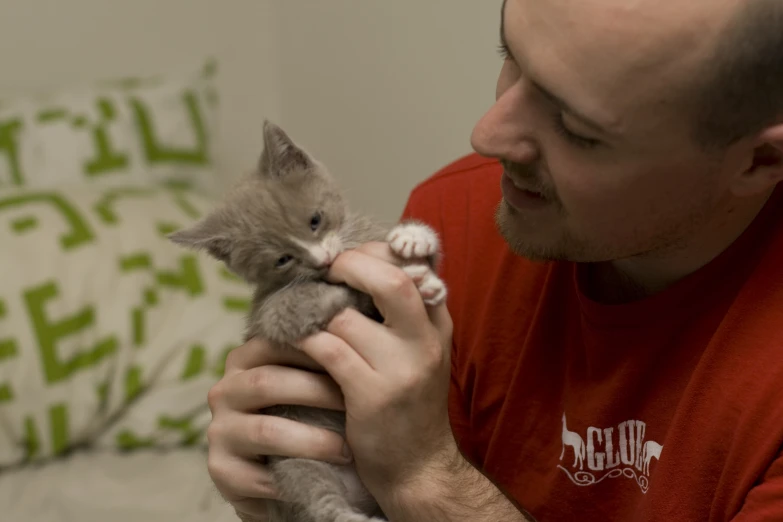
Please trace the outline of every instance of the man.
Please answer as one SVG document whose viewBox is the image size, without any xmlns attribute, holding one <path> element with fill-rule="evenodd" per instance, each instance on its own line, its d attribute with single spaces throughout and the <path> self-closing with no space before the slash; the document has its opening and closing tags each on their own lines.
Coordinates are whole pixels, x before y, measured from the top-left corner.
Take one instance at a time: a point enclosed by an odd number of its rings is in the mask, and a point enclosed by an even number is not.
<svg viewBox="0 0 783 522">
<path fill-rule="evenodd" d="M 387 321 L 381 326 L 348 310 L 300 347 L 334 378 L 285 366 L 315 367 L 307 357 L 282 359 L 260 340 L 232 351 L 223 380 L 212 389 L 209 471 L 219 489 L 245 520 L 263 520 L 263 499 L 276 496 L 257 455 L 276 454 L 348 462 L 342 440 L 332 433 L 252 413 L 271 404 L 294 403 L 348 410 L 347 442 L 361 477 L 392 521 L 484 522 L 540 520 L 783 520 L 783 193 L 775 187 L 783 176 L 783 3 L 779 0 L 715 0 L 708 2 L 600 0 L 506 0 L 501 29 L 504 58 L 495 104 L 477 125 L 471 141 L 479 156 L 466 157 L 418 186 L 411 196 L 404 216 L 425 220 L 441 233 L 445 256 L 441 272 L 451 291 L 447 307 L 426 308 L 383 245 L 371 245 L 336 258 L 329 276 L 372 294 Z"/>
</svg>

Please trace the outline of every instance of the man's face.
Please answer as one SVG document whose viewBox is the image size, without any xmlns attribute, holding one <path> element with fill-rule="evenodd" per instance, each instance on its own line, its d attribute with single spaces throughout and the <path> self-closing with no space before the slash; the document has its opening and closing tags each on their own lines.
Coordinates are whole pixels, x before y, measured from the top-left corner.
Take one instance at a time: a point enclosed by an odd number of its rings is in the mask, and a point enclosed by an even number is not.
<svg viewBox="0 0 783 522">
<path fill-rule="evenodd" d="M 708 154 L 694 143 L 680 95 L 693 70 L 707 58 L 728 15 L 720 10 L 721 2 L 710 3 L 710 9 L 699 8 L 702 2 L 601 0 L 508 0 L 503 12 L 502 49 L 507 54 L 497 84 L 496 103 L 476 125 L 471 142 L 478 153 L 500 158 L 504 165 L 503 200 L 496 211 L 499 229 L 514 251 L 534 259 L 563 259 L 586 262 L 606 261 L 662 252 L 682 245 L 706 223 L 715 221 L 718 208 L 725 209 L 729 181 L 739 166 L 716 153 Z"/>
</svg>

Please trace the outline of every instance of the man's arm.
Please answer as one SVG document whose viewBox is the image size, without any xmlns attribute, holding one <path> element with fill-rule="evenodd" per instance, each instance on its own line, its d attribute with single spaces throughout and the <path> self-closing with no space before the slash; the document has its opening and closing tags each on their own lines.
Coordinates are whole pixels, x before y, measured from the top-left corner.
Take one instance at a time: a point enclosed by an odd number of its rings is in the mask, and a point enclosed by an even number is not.
<svg viewBox="0 0 783 522">
<path fill-rule="evenodd" d="M 438 459 L 440 463 L 433 465 L 417 479 L 411 482 L 404 488 L 399 488 L 393 498 L 381 499 L 382 506 L 390 522 L 417 522 L 425 520 L 435 522 L 535 522 L 534 518 L 522 508 L 517 506 L 501 492 L 501 490 L 462 456 L 455 446 L 444 452 L 445 456 Z"/>
</svg>

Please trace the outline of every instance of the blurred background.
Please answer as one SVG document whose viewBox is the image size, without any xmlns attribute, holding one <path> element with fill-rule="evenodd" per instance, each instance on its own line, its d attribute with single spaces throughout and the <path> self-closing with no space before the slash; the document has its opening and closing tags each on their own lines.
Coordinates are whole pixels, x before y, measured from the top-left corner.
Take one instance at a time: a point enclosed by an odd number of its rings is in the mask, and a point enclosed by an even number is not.
<svg viewBox="0 0 783 522">
<path fill-rule="evenodd" d="M 260 149 L 261 120 L 266 117 L 276 121 L 326 163 L 343 182 L 355 205 L 387 219 L 396 219 L 412 186 L 445 164 L 470 151 L 469 136 L 473 124 L 493 102 L 495 78 L 501 64 L 496 54 L 500 3 L 459 0 L 395 1 L 333 0 L 0 0 L 0 97 L 33 88 L 59 86 L 119 76 L 154 74 L 210 56 L 217 58 L 220 102 L 220 171 L 227 175 L 245 171 L 254 163 Z"/>
<path fill-rule="evenodd" d="M 347 192 L 352 207 L 386 221 L 396 221 L 412 188 L 440 168 L 471 151 L 469 140 L 473 125 L 490 106 L 501 61 L 497 54 L 500 1 L 447 0 L 0 0 L 0 463 L 0 522 L 236 522 L 234 512 L 218 495 L 207 474 L 205 432 L 211 418 L 206 400 L 208 391 L 224 373 L 226 355 L 242 342 L 252 289 L 203 252 L 188 251 L 168 241 L 167 234 L 194 223 L 214 206 L 216 196 L 237 177 L 254 168 L 262 149 L 262 120 L 272 119 L 331 170 Z"/>
</svg>

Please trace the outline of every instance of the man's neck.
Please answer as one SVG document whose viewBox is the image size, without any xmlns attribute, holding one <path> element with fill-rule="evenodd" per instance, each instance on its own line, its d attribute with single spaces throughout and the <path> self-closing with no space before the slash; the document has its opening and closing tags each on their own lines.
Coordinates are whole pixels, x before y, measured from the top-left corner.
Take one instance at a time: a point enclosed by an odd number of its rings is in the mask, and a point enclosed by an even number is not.
<svg viewBox="0 0 783 522">
<path fill-rule="evenodd" d="M 694 239 L 687 244 L 663 253 L 663 252 L 609 262 L 592 264 L 588 267 L 586 291 L 592 299 L 607 304 L 620 304 L 648 297 L 661 291 L 705 266 L 732 245 L 750 225 L 758 215 L 771 195 L 771 190 L 768 194 L 727 205 L 716 217 L 699 230 Z"/>
</svg>

